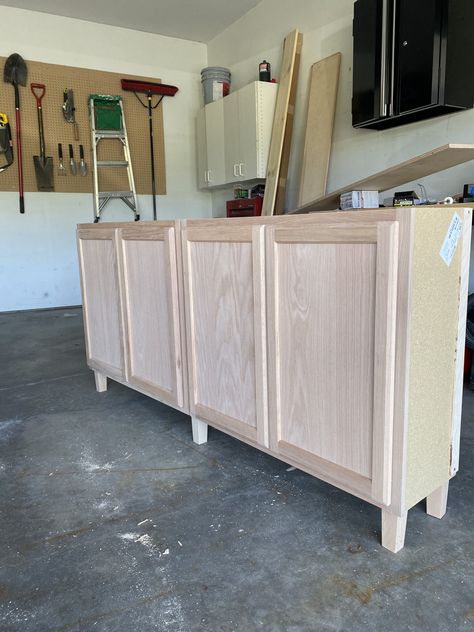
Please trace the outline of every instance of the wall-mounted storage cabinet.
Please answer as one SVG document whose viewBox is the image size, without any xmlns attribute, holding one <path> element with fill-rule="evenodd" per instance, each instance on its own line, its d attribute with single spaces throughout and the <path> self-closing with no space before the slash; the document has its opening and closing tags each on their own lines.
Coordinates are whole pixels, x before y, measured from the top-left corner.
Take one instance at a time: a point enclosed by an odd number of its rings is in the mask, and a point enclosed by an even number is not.
<svg viewBox="0 0 474 632">
<path fill-rule="evenodd" d="M 245 181 L 260 180 L 265 178 L 276 99 L 277 85 L 265 82 L 254 82 L 217 101 L 207 105 L 198 113 L 197 122 L 198 166 L 198 184 L 201 189 L 223 186 Z"/>
<path fill-rule="evenodd" d="M 353 66 L 353 93 L 352 110 L 354 127 L 383 129 L 474 107 L 474 85 L 466 79 L 465 69 L 474 65 L 474 43 L 470 30 L 474 15 L 474 3 L 469 0 L 365 0 L 357 0 L 354 5 L 353 40 L 354 55 Z"/>
</svg>

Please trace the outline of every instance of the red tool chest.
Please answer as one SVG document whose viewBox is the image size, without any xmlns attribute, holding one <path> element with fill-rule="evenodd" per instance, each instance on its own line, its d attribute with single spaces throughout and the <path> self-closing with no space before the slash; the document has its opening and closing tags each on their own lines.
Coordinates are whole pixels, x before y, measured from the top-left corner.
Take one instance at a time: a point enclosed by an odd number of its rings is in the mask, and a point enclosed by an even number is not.
<svg viewBox="0 0 474 632">
<path fill-rule="evenodd" d="M 229 200 L 226 204 L 227 212 L 227 217 L 237 217 L 260 216 L 262 211 L 263 197 L 256 197 L 254 198 Z"/>
</svg>

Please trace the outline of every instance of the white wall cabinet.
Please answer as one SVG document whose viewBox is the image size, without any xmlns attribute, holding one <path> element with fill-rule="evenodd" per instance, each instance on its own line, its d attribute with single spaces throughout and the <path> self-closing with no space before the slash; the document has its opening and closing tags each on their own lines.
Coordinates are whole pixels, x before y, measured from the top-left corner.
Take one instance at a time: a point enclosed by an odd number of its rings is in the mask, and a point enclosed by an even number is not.
<svg viewBox="0 0 474 632">
<path fill-rule="evenodd" d="M 278 85 L 265 82 L 254 82 L 205 107 L 198 113 L 197 122 L 198 163 L 198 180 L 200 188 L 218 187 L 238 182 L 257 180 L 265 178 Z M 204 124 L 207 130 L 203 134 Z"/>
<path fill-rule="evenodd" d="M 464 340 L 472 217 L 471 209 L 427 207 L 293 216 L 134 224 L 81 226 L 78 233 L 83 289 L 88 362 L 96 373 L 97 390 L 105 390 L 108 376 L 191 413 L 194 441 L 205 443 L 209 424 L 381 508 L 382 515 L 382 545 L 394 552 L 403 547 L 408 510 L 426 497 L 428 515 L 440 518 L 445 514 L 449 480 L 458 471 Z M 452 261 L 444 261 L 439 251 L 456 221 L 462 227 Z"/>
</svg>

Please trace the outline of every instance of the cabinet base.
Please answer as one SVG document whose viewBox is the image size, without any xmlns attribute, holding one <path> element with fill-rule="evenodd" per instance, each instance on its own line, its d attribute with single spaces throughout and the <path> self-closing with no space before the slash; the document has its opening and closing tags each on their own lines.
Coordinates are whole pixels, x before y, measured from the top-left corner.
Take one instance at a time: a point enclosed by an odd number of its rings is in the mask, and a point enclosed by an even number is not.
<svg viewBox="0 0 474 632">
<path fill-rule="evenodd" d="M 201 445 L 207 443 L 208 437 L 208 424 L 200 419 L 193 416 L 192 419 L 192 434 L 194 443 Z"/>
<path fill-rule="evenodd" d="M 98 371 L 94 370 L 95 383 L 97 392 L 103 392 L 107 391 L 107 377 L 105 374 L 101 373 Z"/>
<path fill-rule="evenodd" d="M 440 519 L 446 514 L 448 493 L 449 487 L 449 481 L 446 481 L 442 486 L 433 492 L 427 497 L 426 502 L 426 510 L 427 514 L 436 518 Z"/>
<path fill-rule="evenodd" d="M 381 540 L 382 546 L 394 553 L 399 552 L 404 546 L 407 518 L 407 512 L 402 516 L 398 516 L 386 510 L 382 509 L 382 536 Z"/>
</svg>

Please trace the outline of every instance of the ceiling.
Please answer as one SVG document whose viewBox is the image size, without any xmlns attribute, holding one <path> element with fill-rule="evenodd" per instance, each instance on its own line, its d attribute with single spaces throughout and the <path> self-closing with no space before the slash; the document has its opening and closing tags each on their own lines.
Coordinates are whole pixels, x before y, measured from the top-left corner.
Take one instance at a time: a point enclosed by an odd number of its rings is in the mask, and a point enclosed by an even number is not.
<svg viewBox="0 0 474 632">
<path fill-rule="evenodd" d="M 80 0 L 76 2 L 69 2 L 65 0 L 0 0 L 0 5 L 32 10 L 56 15 L 127 28 L 206 43 L 259 3 L 261 0 Z"/>
</svg>

